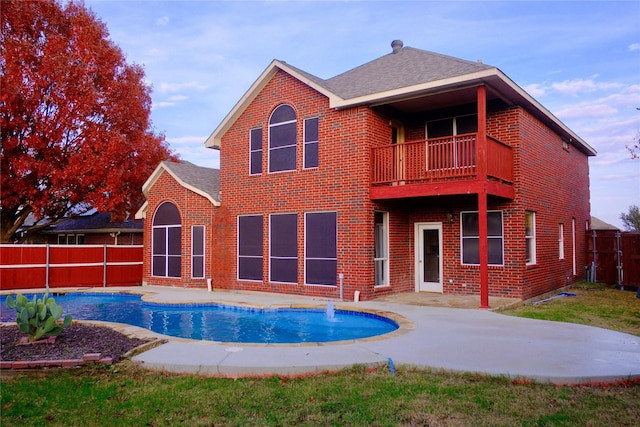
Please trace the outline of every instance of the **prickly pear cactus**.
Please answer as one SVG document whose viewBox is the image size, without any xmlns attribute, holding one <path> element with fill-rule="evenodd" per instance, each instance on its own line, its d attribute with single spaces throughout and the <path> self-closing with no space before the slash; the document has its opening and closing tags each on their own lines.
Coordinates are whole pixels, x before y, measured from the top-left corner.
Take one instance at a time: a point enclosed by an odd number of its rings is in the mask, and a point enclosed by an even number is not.
<svg viewBox="0 0 640 427">
<path fill-rule="evenodd" d="M 12 296 L 8 296 L 6 303 L 8 307 L 17 311 L 17 317 L 16 321 L 19 328 L 23 333 L 27 334 L 31 342 L 40 340 L 47 337 L 56 336 L 60 334 L 64 328 L 70 325 L 72 320 L 71 315 L 66 316 L 61 324 L 57 321 L 61 318 L 63 310 L 60 306 L 56 304 L 54 298 L 48 296 L 48 291 L 41 299 L 35 294 L 31 302 L 23 295 L 17 294 L 15 300 Z"/>
</svg>

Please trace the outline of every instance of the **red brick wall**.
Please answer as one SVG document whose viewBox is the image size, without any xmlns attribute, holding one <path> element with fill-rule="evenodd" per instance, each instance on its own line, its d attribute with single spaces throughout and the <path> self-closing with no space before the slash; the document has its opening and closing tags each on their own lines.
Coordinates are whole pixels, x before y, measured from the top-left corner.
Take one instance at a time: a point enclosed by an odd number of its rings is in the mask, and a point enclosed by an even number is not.
<svg viewBox="0 0 640 427">
<path fill-rule="evenodd" d="M 163 172 L 150 189 L 147 197 L 148 207 L 144 224 L 144 259 L 143 280 L 146 284 L 159 285 L 207 288 L 206 278 L 211 277 L 214 281 L 221 276 L 225 276 L 228 268 L 225 264 L 228 260 L 224 249 L 217 244 L 220 240 L 220 234 L 225 232 L 227 222 L 223 208 L 215 206 L 206 198 L 182 186 L 177 182 L 167 172 Z M 154 214 L 158 206 L 164 202 L 170 202 L 176 205 L 180 213 L 182 229 L 182 253 L 181 262 L 182 278 L 175 278 L 155 277 L 151 275 L 152 225 Z M 205 226 L 205 278 L 191 278 L 191 229 L 193 225 Z"/>
<path fill-rule="evenodd" d="M 365 107 L 336 111 L 329 108 L 325 97 L 280 70 L 267 84 L 223 137 L 221 145 L 221 180 L 225 230 L 219 234 L 220 246 L 225 248 L 223 264 L 229 268 L 216 276 L 215 287 L 335 297 L 340 293 L 338 287 L 304 286 L 304 213 L 316 211 L 338 211 L 338 273 L 344 273 L 344 297 L 350 300 L 357 289 L 364 300 L 390 293 L 415 290 L 414 227 L 415 222 L 441 222 L 443 226 L 443 272 L 444 292 L 451 294 L 479 294 L 479 266 L 462 266 L 460 251 L 460 211 L 477 211 L 477 197 L 472 195 L 374 203 L 369 198 L 369 164 L 370 146 L 391 143 L 390 118 Z M 514 148 L 515 176 L 515 200 L 489 197 L 489 210 L 502 210 L 504 229 L 504 266 L 489 266 L 489 295 L 527 298 L 558 288 L 576 280 L 572 273 L 571 220 L 575 218 L 577 275 L 581 276 L 584 263 L 584 225 L 589 216 L 588 165 L 586 156 L 573 147 L 563 151 L 561 138 L 518 106 L 488 112 L 488 134 Z M 298 213 L 298 284 L 269 283 L 269 216 L 273 213 Z M 273 109 L 285 103 L 294 107 L 297 115 L 297 171 L 268 174 L 268 121 Z M 263 282 L 237 281 L 237 215 L 258 214 L 263 215 Z M 374 288 L 374 251 L 373 214 L 376 209 L 389 212 L 390 287 Z M 303 120 L 316 115 L 319 119 L 319 168 L 303 170 Z M 263 138 L 263 174 L 256 176 L 249 176 L 249 129 L 261 127 Z M 537 264 L 525 266 L 525 209 L 536 212 Z M 424 139 L 424 121 L 407 122 L 406 139 Z M 565 229 L 565 260 L 558 260 L 558 222 L 563 222 Z M 447 214 L 453 214 L 453 222 L 449 222 Z"/>
<path fill-rule="evenodd" d="M 241 289 L 336 297 L 340 294 L 337 286 L 304 286 L 304 213 L 316 211 L 336 211 L 338 216 L 338 273 L 344 274 L 344 297 L 351 300 L 355 290 L 359 290 L 363 299 L 373 296 L 373 204 L 369 198 L 369 152 L 367 142 L 376 126 L 381 126 L 381 120 L 365 107 L 337 111 L 330 109 L 327 98 L 283 72 L 279 71 L 271 80 L 224 136 L 221 145 L 221 169 L 222 201 L 233 221 L 232 231 L 225 239 L 224 246 L 230 248 L 234 258 L 232 274 L 224 281 L 217 282 L 216 286 Z M 269 215 L 273 213 L 298 213 L 298 285 L 269 283 L 268 242 Z M 297 115 L 297 171 L 268 174 L 268 121 L 273 109 L 284 103 L 293 106 Z M 263 247 L 264 261 L 263 282 L 237 281 L 237 236 L 236 217 L 248 214 L 262 214 L 264 230 Z M 319 116 L 319 168 L 303 170 L 303 119 Z M 249 176 L 249 130 L 261 126 L 263 137 L 263 174 L 256 176 Z"/>
</svg>

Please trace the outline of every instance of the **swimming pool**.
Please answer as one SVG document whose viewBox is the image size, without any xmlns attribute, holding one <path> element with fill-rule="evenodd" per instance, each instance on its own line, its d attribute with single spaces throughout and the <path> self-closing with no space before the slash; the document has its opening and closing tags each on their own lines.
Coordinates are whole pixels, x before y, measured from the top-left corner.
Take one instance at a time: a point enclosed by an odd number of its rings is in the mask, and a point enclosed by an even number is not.
<svg viewBox="0 0 640 427">
<path fill-rule="evenodd" d="M 196 304 L 168 304 L 142 301 L 142 296 L 129 294 L 72 292 L 62 294 L 50 293 L 62 308 L 64 315 L 69 314 L 76 320 L 96 320 L 123 323 L 141 327 L 164 335 L 201 340 L 244 343 L 283 343 L 328 342 L 359 339 L 385 334 L 398 329 L 398 324 L 391 319 L 371 313 L 333 309 L 331 304 L 326 308 L 254 308 L 216 303 Z M 16 312 L 6 306 L 6 295 L 0 298 L 0 322 L 15 322 Z M 34 295 L 24 295 L 31 300 Z"/>
</svg>

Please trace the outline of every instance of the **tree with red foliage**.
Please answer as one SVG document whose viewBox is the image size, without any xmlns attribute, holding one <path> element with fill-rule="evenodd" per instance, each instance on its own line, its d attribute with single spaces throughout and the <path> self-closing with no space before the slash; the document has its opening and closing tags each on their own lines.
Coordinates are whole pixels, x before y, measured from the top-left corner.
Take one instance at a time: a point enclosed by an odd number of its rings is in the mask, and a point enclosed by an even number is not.
<svg viewBox="0 0 640 427">
<path fill-rule="evenodd" d="M 63 7 L 55 0 L 27 1 L 2 0 L 0 51 L 0 242 L 17 242 L 48 226 L 93 209 L 112 213 L 116 219 L 123 219 L 129 213 L 133 213 L 143 202 L 142 185 L 158 164 L 172 156 L 163 135 L 153 132 L 150 119 L 151 100 L 150 89 L 144 82 L 144 71 L 140 66 L 127 64 L 122 52 L 108 37 L 106 26 L 81 4 L 71 1 Z"/>
</svg>

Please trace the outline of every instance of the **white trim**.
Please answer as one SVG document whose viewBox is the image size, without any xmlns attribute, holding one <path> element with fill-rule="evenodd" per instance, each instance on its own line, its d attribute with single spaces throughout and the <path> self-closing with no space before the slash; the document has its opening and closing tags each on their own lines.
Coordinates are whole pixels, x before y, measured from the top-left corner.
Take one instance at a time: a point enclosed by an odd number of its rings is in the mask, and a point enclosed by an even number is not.
<svg viewBox="0 0 640 427">
<path fill-rule="evenodd" d="M 375 264 L 381 260 L 383 263 L 385 281 L 381 284 L 376 285 L 376 278 L 374 277 L 374 288 L 382 288 L 390 286 L 390 271 L 389 240 L 390 231 L 389 228 L 389 211 L 374 211 L 374 276 L 376 270 Z M 377 224 L 375 221 L 375 214 L 379 212 L 383 215 L 382 229 L 385 257 L 379 258 L 375 258 L 375 244 L 377 236 Z"/>
<path fill-rule="evenodd" d="M 564 243 L 565 245 L 564 238 L 564 223 L 560 222 L 558 225 L 559 241 L 559 259 L 564 261 L 565 257 L 565 252 Z"/>
<path fill-rule="evenodd" d="M 149 178 L 145 182 L 142 187 L 143 193 L 147 196 L 150 189 L 160 177 L 162 172 L 165 171 L 181 186 L 200 195 L 210 201 L 215 206 L 221 206 L 220 202 L 216 200 L 209 194 L 204 191 L 193 186 L 185 182 L 181 179 L 169 168 L 165 164 L 165 162 L 161 162 L 156 168 Z M 137 219 L 141 219 L 146 217 L 146 211 L 148 207 L 148 203 L 146 201 L 141 208 L 136 212 L 135 217 Z"/>
<path fill-rule="evenodd" d="M 572 218 L 572 271 L 574 276 L 578 275 L 577 274 L 577 270 L 576 249 L 576 222 L 575 218 Z"/>
<path fill-rule="evenodd" d="M 414 265 L 415 287 L 415 292 L 419 292 L 423 291 L 428 292 L 434 292 L 443 293 L 443 255 L 443 226 L 442 222 L 416 222 L 414 225 Z M 422 273 L 421 275 L 423 261 L 420 259 L 422 236 L 421 230 L 434 230 L 438 231 L 439 256 L 438 255 L 439 271 L 439 282 L 421 282 L 422 278 Z M 422 289 L 424 285 L 432 285 L 427 289 Z"/>
<path fill-rule="evenodd" d="M 481 264 L 464 263 L 463 250 L 463 223 L 462 218 L 463 214 L 475 213 L 478 217 L 478 223 L 479 221 L 479 210 L 473 211 L 461 211 L 460 214 L 460 265 L 465 266 L 478 266 Z M 502 233 L 500 237 L 502 244 L 502 263 L 498 264 L 492 264 L 488 262 L 488 266 L 500 267 L 505 265 L 505 253 L 504 249 L 505 241 L 504 216 L 503 210 L 487 210 L 487 214 L 492 213 L 499 212 L 501 215 L 501 225 Z M 499 237 L 495 236 L 487 235 L 487 240 L 492 239 L 496 239 Z M 479 242 L 480 237 L 472 236 L 465 239 L 473 239 L 477 238 Z"/>
<path fill-rule="evenodd" d="M 206 277 L 206 225 L 192 225 L 191 228 L 191 275 L 191 279 L 202 279 Z M 197 226 L 202 228 L 202 255 L 194 255 L 194 230 Z M 193 276 L 194 266 L 194 256 L 202 257 L 202 276 Z"/>
<path fill-rule="evenodd" d="M 102 267 L 106 264 L 103 262 L 93 262 L 89 263 L 78 263 L 50 264 L 48 265 L 50 268 L 54 268 L 81 267 Z M 47 264 L 14 264 L 12 265 L 0 265 L 0 269 L 9 269 L 32 268 L 46 268 Z M 106 265 L 109 266 L 119 266 L 138 265 L 142 265 L 143 262 L 131 261 L 133 262 L 107 262 Z"/>
<path fill-rule="evenodd" d="M 531 246 L 530 250 L 531 252 L 529 261 L 525 260 L 525 264 L 528 266 L 537 264 L 537 245 L 536 222 L 536 212 L 529 210 L 525 210 L 525 251 L 531 241 Z M 527 237 L 526 230 L 526 221 L 527 213 L 531 213 L 531 217 L 532 225 L 531 223 L 532 231 L 532 235 Z"/>
<path fill-rule="evenodd" d="M 306 250 L 307 246 L 307 239 L 308 235 L 307 228 L 307 215 L 312 214 L 335 214 L 336 222 L 336 232 L 335 236 L 336 256 L 335 258 L 310 258 L 313 260 L 336 260 L 336 274 L 338 274 L 337 266 L 338 262 L 338 253 L 339 249 L 338 244 L 338 226 L 339 220 L 338 215 L 338 211 L 332 210 L 323 210 L 319 211 L 312 211 L 304 212 L 304 225 L 303 248 L 304 258 L 303 260 L 304 286 L 315 286 L 330 287 L 334 288 L 339 286 L 339 277 L 336 276 L 336 284 L 311 284 L 307 282 L 307 272 L 306 263 L 308 258 Z"/>
</svg>

